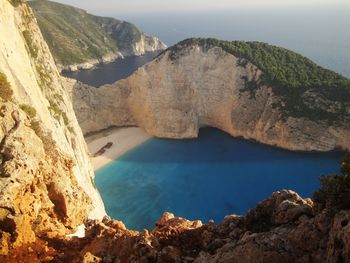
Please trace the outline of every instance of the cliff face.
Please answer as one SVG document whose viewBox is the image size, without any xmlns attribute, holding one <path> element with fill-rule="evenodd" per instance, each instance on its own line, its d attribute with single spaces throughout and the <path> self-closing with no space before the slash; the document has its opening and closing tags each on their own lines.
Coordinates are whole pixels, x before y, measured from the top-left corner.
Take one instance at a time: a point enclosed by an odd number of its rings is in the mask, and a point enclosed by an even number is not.
<svg viewBox="0 0 350 263">
<path fill-rule="evenodd" d="M 81 9 L 45 0 L 29 1 L 28 4 L 32 7 L 44 37 L 47 42 L 52 53 L 61 70 L 73 71 L 90 68 L 99 63 L 110 62 L 114 60 L 125 56 L 142 55 L 148 52 L 152 52 L 165 49 L 166 45 L 157 38 L 149 36 L 142 32 L 133 24 L 112 18 L 94 16 Z"/>
<path fill-rule="evenodd" d="M 144 54 L 147 52 L 153 52 L 165 49 L 167 46 L 160 40 L 156 37 L 149 36 L 143 32 L 140 31 L 136 26 L 131 23 L 125 21 L 121 21 L 113 18 L 100 17 L 94 16 L 93 18 L 103 31 L 107 33 L 117 45 L 118 49 L 122 54 L 124 56 L 139 56 Z"/>
<path fill-rule="evenodd" d="M 96 89 L 77 83 L 73 90 L 73 103 L 80 124 L 84 133 L 92 132 L 113 126 L 126 126 L 135 125 L 145 128 L 148 133 L 157 137 L 176 138 L 184 138 L 197 137 L 199 128 L 207 126 L 218 128 L 234 136 L 242 137 L 288 149 L 308 151 L 312 150 L 323 151 L 332 150 L 336 148 L 350 149 L 350 127 L 348 121 L 350 117 L 350 101 L 343 103 L 341 117 L 343 121 L 331 123 L 329 119 L 310 118 L 306 116 L 295 116 L 285 111 L 279 106 L 285 103 L 281 95 L 276 94 L 272 86 L 263 84 L 252 89 L 246 83 L 257 83 L 264 77 L 264 72 L 256 66 L 248 61 L 242 64 L 241 59 L 227 52 L 221 47 L 205 47 L 198 45 L 188 45 L 175 54 L 172 50 L 167 50 L 153 61 L 138 70 L 128 78 Z M 320 95 L 315 91 L 308 90 L 296 99 L 311 108 L 322 108 L 326 111 L 331 111 L 338 107 L 338 102 Z"/>
<path fill-rule="evenodd" d="M 32 12 L 27 6 L 19 1 L 0 0 L 0 73 L 0 128 L 0 254 L 5 254 L 12 249 L 26 243 L 35 241 L 37 237 L 70 234 L 88 218 L 102 218 L 105 214 L 103 204 L 92 183 L 93 177 L 93 170 L 89 162 L 86 145 L 74 113 L 71 102 L 60 81 L 59 75 L 46 43 L 43 39 Z"/>
</svg>

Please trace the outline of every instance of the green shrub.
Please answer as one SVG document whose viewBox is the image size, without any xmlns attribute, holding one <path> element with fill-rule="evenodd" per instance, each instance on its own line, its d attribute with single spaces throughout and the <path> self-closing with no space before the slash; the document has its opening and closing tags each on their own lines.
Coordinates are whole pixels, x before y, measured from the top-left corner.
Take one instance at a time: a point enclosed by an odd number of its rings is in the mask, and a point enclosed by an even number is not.
<svg viewBox="0 0 350 263">
<path fill-rule="evenodd" d="M 59 105 L 54 101 L 49 99 L 49 105 L 50 103 L 49 110 L 55 115 L 53 115 L 59 122 L 61 118 L 61 116 L 63 120 L 65 125 L 67 126 L 69 125 L 69 121 L 68 117 L 66 113 L 60 109 Z"/>
<path fill-rule="evenodd" d="M 30 118 L 34 118 L 35 117 L 37 112 L 36 113 L 36 109 L 29 105 L 25 104 L 21 104 L 20 107 Z"/>
<path fill-rule="evenodd" d="M 321 178 L 321 186 L 320 190 L 314 193 L 313 199 L 318 210 L 326 209 L 332 212 L 336 212 L 341 210 L 350 209 L 350 154 L 347 154 L 344 159 L 341 166 L 341 175 L 323 176 Z"/>
<path fill-rule="evenodd" d="M 67 127 L 69 124 L 69 120 L 66 113 L 64 112 L 62 112 L 62 117 L 64 121 L 64 123 Z"/>
<path fill-rule="evenodd" d="M 7 80 L 7 79 L 6 75 L 0 72 L 0 96 L 3 100 L 8 101 L 12 99 L 13 92 L 11 88 L 10 84 Z"/>
<path fill-rule="evenodd" d="M 60 121 L 60 118 L 63 112 L 59 107 L 57 103 L 54 101 L 49 99 L 49 105 L 50 103 L 49 109 L 52 114 L 53 112 L 53 116 L 59 121 Z"/>
</svg>

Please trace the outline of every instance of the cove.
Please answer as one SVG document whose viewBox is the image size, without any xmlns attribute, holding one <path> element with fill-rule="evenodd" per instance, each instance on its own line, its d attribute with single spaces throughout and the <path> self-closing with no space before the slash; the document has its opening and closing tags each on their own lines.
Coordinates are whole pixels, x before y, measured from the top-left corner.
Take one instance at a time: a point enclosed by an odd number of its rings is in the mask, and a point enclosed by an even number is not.
<svg viewBox="0 0 350 263">
<path fill-rule="evenodd" d="M 129 229 L 141 230 L 145 228 L 151 230 L 164 211 L 170 211 L 176 215 L 192 220 L 198 219 L 206 222 L 211 219 L 220 222 L 226 214 L 244 214 L 275 191 L 286 189 L 297 191 L 302 197 L 311 197 L 313 192 L 319 188 L 319 176 L 339 172 L 339 165 L 343 156 L 343 152 L 314 153 L 292 152 L 233 137 L 216 129 L 206 128 L 201 130 L 198 139 L 176 140 L 154 138 L 133 149 L 96 172 L 95 183 L 103 199 L 108 215 L 124 222 Z"/>
</svg>

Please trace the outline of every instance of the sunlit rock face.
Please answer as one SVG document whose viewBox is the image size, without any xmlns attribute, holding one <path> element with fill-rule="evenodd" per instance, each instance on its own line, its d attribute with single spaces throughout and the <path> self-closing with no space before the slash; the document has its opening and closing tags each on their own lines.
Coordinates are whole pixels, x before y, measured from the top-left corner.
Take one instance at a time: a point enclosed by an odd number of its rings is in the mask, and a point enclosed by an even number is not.
<svg viewBox="0 0 350 263">
<path fill-rule="evenodd" d="M 0 0 L 0 70 L 1 74 L 0 111 L 0 253 L 5 254 L 17 247 L 46 235 L 59 235 L 70 234 L 88 218 L 102 218 L 105 214 L 103 204 L 99 195 L 92 185 L 93 170 L 89 161 L 86 145 L 74 113 L 70 99 L 62 85 L 53 59 L 36 23 L 35 19 L 30 9 L 19 1 Z M 5 88 L 9 91 L 4 94 Z"/>
<path fill-rule="evenodd" d="M 89 133 L 112 126 L 124 126 L 135 125 L 145 128 L 148 133 L 157 137 L 172 138 L 188 138 L 197 137 L 200 128 L 208 126 L 218 128 L 232 135 L 292 150 L 312 151 L 328 151 L 337 148 L 350 149 L 350 130 L 349 123 L 345 121 L 340 124 L 332 125 L 324 120 L 314 120 L 304 117 L 289 116 L 275 105 L 283 104 L 281 97 L 275 94 L 272 87 L 264 85 L 255 90 L 253 95 L 246 87 L 246 81 L 253 81 L 258 82 L 264 73 L 252 63 L 240 64 L 238 58 L 219 47 L 205 48 L 199 45 L 191 45 L 183 48 L 174 55 L 171 51 L 166 51 L 154 60 L 141 68 L 125 80 L 121 80 L 111 85 L 106 85 L 96 89 L 77 82 L 73 89 L 73 105 L 77 113 L 78 119 L 84 133 Z M 306 102 L 314 101 L 312 92 L 306 92 L 302 97 Z M 333 101 L 318 101 L 314 102 L 332 109 Z M 344 119 L 349 118 L 350 114 L 350 105 L 344 113 Z"/>
</svg>

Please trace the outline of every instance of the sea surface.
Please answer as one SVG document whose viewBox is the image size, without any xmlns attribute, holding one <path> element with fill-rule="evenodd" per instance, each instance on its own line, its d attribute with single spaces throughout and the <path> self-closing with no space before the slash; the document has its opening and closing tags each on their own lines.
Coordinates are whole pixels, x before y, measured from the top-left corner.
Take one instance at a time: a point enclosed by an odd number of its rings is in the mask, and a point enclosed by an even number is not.
<svg viewBox="0 0 350 263">
<path fill-rule="evenodd" d="M 140 67 L 150 61 L 160 53 L 158 52 L 149 52 L 142 56 L 135 56 L 127 57 L 123 59 L 119 59 L 113 62 L 106 64 L 101 64 L 91 69 L 77 71 L 75 72 L 63 72 L 62 75 L 71 78 L 76 79 L 86 84 L 97 87 L 107 84 L 111 84 L 118 80 L 126 78 L 129 76 Z"/>
<path fill-rule="evenodd" d="M 233 137 L 216 129 L 206 128 L 200 131 L 199 139 L 176 140 L 164 139 L 151 139 L 96 172 L 96 185 L 104 201 L 107 212 L 111 217 L 123 221 L 128 228 L 140 230 L 153 228 L 155 223 L 165 211 L 171 211 L 176 215 L 193 220 L 198 219 L 207 222 L 212 219 L 219 223 L 226 214 L 244 214 L 264 199 L 270 196 L 272 192 L 283 189 L 290 189 L 296 191 L 304 197 L 311 197 L 313 192 L 319 188 L 319 176 L 339 172 L 339 164 L 342 158 L 343 154 L 339 152 L 327 153 L 304 153 L 288 151 Z"/>
</svg>

